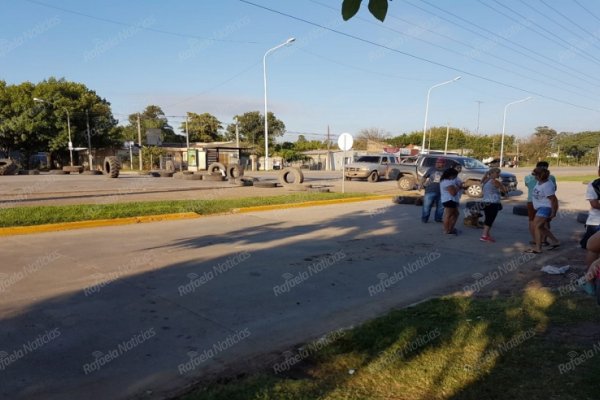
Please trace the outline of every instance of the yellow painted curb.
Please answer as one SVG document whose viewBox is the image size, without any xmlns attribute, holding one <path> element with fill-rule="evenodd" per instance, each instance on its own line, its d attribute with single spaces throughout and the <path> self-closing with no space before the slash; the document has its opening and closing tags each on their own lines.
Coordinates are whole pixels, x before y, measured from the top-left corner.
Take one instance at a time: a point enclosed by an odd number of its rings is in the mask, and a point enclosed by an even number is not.
<svg viewBox="0 0 600 400">
<path fill-rule="evenodd" d="M 306 202 L 247 207 L 234 209 L 230 212 L 203 215 L 191 212 L 170 214 L 155 215 L 121 218 L 94 220 L 27 226 L 10 227 L 0 228 L 0 236 L 8 236 L 60 231 L 109 226 L 127 225 L 152 222 L 199 218 L 205 216 L 220 215 L 234 213 L 244 213 L 266 211 L 277 209 L 296 208 L 335 204 L 387 199 L 394 197 L 393 195 L 376 195 L 378 196 L 357 197 L 338 199 L 308 201 Z"/>
<path fill-rule="evenodd" d="M 162 221 L 198 218 L 202 216 L 198 214 L 189 212 L 187 213 L 182 213 L 144 216 L 120 218 L 83 221 L 38 225 L 0 228 L 0 236 L 6 236 L 59 231 L 81 229 L 97 227 L 123 225 Z"/>
</svg>

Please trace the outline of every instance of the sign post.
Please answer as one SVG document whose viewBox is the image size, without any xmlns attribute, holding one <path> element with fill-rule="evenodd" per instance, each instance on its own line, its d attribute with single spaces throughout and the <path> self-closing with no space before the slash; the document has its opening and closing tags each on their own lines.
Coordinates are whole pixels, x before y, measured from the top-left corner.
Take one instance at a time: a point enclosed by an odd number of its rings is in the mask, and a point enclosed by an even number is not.
<svg viewBox="0 0 600 400">
<path fill-rule="evenodd" d="M 345 171 L 346 151 L 351 149 L 353 144 L 353 137 L 348 133 L 342 133 L 338 138 L 338 147 L 343 151 L 342 170 L 342 193 L 345 193 Z"/>
</svg>

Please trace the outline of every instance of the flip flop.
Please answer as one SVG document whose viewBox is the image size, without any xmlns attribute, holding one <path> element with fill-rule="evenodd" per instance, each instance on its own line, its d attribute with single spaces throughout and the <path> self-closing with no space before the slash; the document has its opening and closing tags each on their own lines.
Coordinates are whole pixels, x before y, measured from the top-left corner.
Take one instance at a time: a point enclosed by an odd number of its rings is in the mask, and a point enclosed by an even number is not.
<svg viewBox="0 0 600 400">
<path fill-rule="evenodd" d="M 532 249 L 527 249 L 523 251 L 526 253 L 540 254 L 543 252 Z"/>
<path fill-rule="evenodd" d="M 558 244 L 550 245 L 548 249 L 548 250 L 552 250 L 556 249 L 560 247 L 560 243 Z"/>
</svg>

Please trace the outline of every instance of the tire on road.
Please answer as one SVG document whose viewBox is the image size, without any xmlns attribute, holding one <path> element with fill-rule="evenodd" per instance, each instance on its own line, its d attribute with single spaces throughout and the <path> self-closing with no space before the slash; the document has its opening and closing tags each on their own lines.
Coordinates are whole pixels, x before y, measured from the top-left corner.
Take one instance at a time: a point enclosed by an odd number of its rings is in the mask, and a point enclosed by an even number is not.
<svg viewBox="0 0 600 400">
<path fill-rule="evenodd" d="M 80 174 L 83 172 L 84 168 L 83 166 L 64 166 L 62 169 L 67 172 L 70 173 L 75 173 Z"/>
<path fill-rule="evenodd" d="M 513 214 L 523 216 L 528 216 L 528 210 L 526 205 L 516 205 L 514 206 L 513 207 Z"/>
<path fill-rule="evenodd" d="M 227 170 L 224 164 L 217 162 L 212 162 L 208 167 L 208 173 L 211 174 L 218 172 L 222 174 L 223 172 L 227 177 Z"/>
<path fill-rule="evenodd" d="M 1 159 L 0 162 L 0 175 L 14 175 L 18 173 L 18 167 L 16 163 L 10 159 Z"/>
<path fill-rule="evenodd" d="M 243 176 L 244 172 L 244 171 L 239 164 L 229 164 L 227 167 L 227 176 L 234 179 Z"/>
<path fill-rule="evenodd" d="M 254 182 L 253 186 L 255 187 L 264 188 L 274 188 L 278 187 L 278 184 L 276 182 L 262 181 L 256 181 L 258 182 Z"/>
<path fill-rule="evenodd" d="M 116 178 L 119 176 L 120 164 L 117 158 L 113 156 L 108 156 L 110 157 L 105 157 L 103 164 L 104 170 L 104 174 L 108 175 L 111 178 Z"/>
<path fill-rule="evenodd" d="M 214 173 L 201 175 L 203 180 L 206 181 L 222 181 L 225 179 L 220 172 L 218 172 Z"/>
<path fill-rule="evenodd" d="M 396 204 L 415 204 L 417 197 L 411 196 L 396 196 L 392 198 L 392 202 Z"/>
<path fill-rule="evenodd" d="M 32 170 L 20 170 L 18 171 L 18 175 L 38 175 L 40 174 L 39 170 L 35 170 L 36 169 Z"/>
<path fill-rule="evenodd" d="M 280 171 L 278 176 L 278 180 L 283 186 L 294 185 L 298 185 L 304 183 L 304 176 L 302 172 L 299 168 L 287 167 Z M 288 178 L 290 175 L 293 177 L 293 181 L 289 181 Z"/>
<path fill-rule="evenodd" d="M 379 175 L 377 171 L 372 171 L 367 178 L 367 181 L 373 183 L 374 183 L 379 181 Z"/>
<path fill-rule="evenodd" d="M 159 176 L 163 178 L 169 178 L 173 177 L 173 172 L 165 170 L 161 170 L 160 172 L 159 170 Z"/>
<path fill-rule="evenodd" d="M 82 175 L 102 175 L 102 172 L 97 170 L 87 170 L 82 172 Z"/>
<path fill-rule="evenodd" d="M 414 177 L 410 176 L 403 176 L 398 179 L 397 184 L 400 189 L 405 191 L 409 191 L 414 190 L 416 185 L 416 181 Z"/>
</svg>

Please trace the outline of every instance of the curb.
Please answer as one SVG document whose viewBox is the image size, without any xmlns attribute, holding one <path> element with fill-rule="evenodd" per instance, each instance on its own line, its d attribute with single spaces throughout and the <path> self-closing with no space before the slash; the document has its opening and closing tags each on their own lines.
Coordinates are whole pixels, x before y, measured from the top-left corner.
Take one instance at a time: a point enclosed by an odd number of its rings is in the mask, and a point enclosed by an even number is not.
<svg viewBox="0 0 600 400">
<path fill-rule="evenodd" d="M 389 199 L 394 195 L 378 195 L 372 196 L 340 199 L 324 200 L 320 200 L 298 203 L 257 206 L 233 209 L 229 212 L 224 213 L 206 214 L 204 215 L 191 212 L 184 213 L 166 214 L 121 218 L 81 221 L 39 225 L 10 227 L 0 228 L 0 237 L 61 231 L 111 226 L 128 225 L 135 224 L 198 218 L 215 215 L 240 214 L 245 213 L 266 211 L 278 209 L 297 208 L 325 205 L 348 203 L 376 200 Z"/>
</svg>

